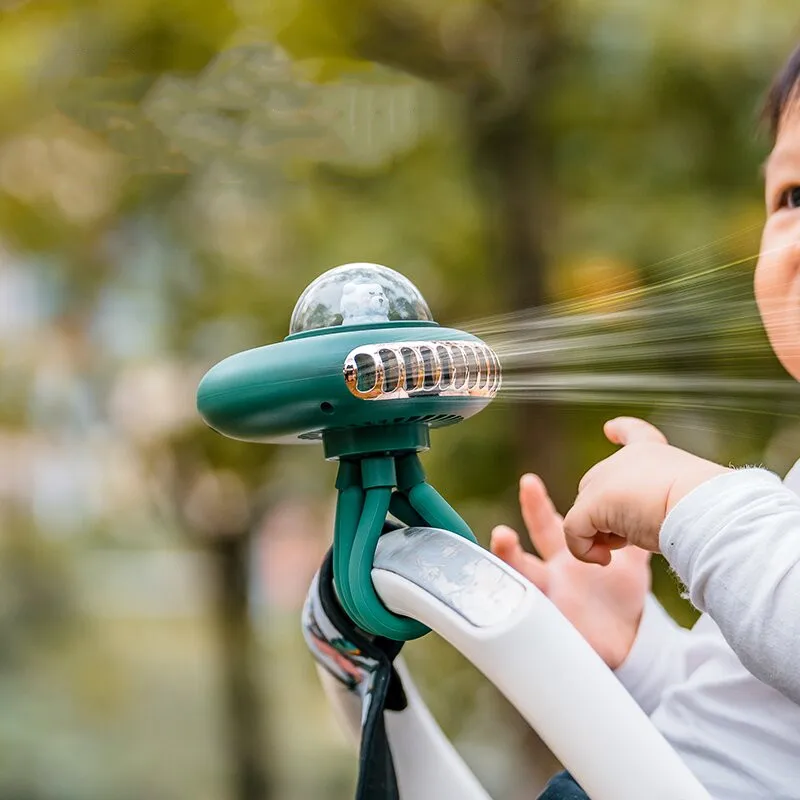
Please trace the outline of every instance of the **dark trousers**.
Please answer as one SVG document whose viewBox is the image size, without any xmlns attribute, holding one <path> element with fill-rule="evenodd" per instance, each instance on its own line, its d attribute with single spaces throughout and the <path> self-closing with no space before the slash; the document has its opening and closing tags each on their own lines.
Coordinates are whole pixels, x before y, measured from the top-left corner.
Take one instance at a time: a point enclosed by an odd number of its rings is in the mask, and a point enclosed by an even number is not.
<svg viewBox="0 0 800 800">
<path fill-rule="evenodd" d="M 538 800 L 590 800 L 588 796 L 567 772 L 562 772 L 553 777 L 548 783 L 543 793 L 539 796 Z"/>
</svg>

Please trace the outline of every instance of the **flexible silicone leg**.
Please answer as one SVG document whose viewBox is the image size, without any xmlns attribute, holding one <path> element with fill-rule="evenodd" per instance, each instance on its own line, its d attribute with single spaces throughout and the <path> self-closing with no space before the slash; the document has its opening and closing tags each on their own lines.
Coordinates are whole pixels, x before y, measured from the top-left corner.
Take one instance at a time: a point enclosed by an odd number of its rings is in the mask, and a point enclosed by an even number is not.
<svg viewBox="0 0 800 800">
<path fill-rule="evenodd" d="M 426 525 L 443 529 L 459 534 L 474 542 L 476 538 L 467 524 L 437 491 L 426 480 L 425 473 L 417 454 L 408 454 L 396 460 L 396 466 L 399 489 L 407 496 L 409 504 Z"/>
<path fill-rule="evenodd" d="M 426 521 L 414 509 L 411 505 L 406 495 L 398 491 L 393 493 L 390 500 L 389 508 L 390 512 L 402 522 L 411 527 L 421 527 L 426 526 Z"/>
<path fill-rule="evenodd" d="M 414 620 L 393 614 L 381 602 L 374 588 L 371 576 L 377 543 L 382 531 L 388 510 L 392 489 L 384 486 L 366 489 L 363 509 L 352 548 L 349 566 L 349 588 L 352 593 L 353 611 L 352 617 L 360 627 L 370 633 L 400 641 L 419 638 L 429 632 L 429 628 Z"/>
<path fill-rule="evenodd" d="M 441 527 L 475 541 L 475 537 L 466 523 L 425 479 L 424 471 L 417 456 L 413 454 L 395 459 L 385 456 L 375 456 L 356 461 L 341 461 L 336 484 L 339 491 L 335 522 L 333 563 L 335 584 L 343 609 L 365 632 L 400 641 L 419 638 L 430 630 L 417 621 L 394 614 L 383 605 L 374 588 L 371 575 L 377 543 L 389 510 L 407 525 Z M 399 485 L 400 491 L 392 492 Z"/>
<path fill-rule="evenodd" d="M 335 587 L 344 610 L 354 619 L 354 605 L 350 588 L 348 571 L 357 527 L 364 506 L 364 494 L 361 484 L 361 471 L 358 462 L 341 461 L 335 487 L 339 490 L 336 511 L 333 544 L 333 566 Z"/>
<path fill-rule="evenodd" d="M 430 527 L 440 528 L 460 535 L 476 543 L 476 538 L 467 524 L 458 514 L 430 484 L 422 482 L 408 490 L 408 498 L 411 505 Z"/>
<path fill-rule="evenodd" d="M 364 506 L 364 493 L 361 488 L 351 487 L 339 493 L 336 514 L 334 537 L 334 580 L 336 589 L 343 607 L 350 616 L 354 618 L 355 605 L 350 585 L 349 570 L 358 523 Z"/>
</svg>

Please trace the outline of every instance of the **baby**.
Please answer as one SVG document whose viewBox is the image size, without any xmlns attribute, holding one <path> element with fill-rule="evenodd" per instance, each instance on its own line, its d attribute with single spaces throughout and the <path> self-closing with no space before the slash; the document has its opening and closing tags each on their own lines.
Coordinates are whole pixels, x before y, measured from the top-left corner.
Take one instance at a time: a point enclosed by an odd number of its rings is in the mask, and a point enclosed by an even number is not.
<svg viewBox="0 0 800 800">
<path fill-rule="evenodd" d="M 528 475 L 520 483 L 520 500 L 524 520 L 539 557 L 523 552 L 516 532 L 501 526 L 492 533 L 492 551 L 535 583 L 569 619 L 607 663 L 716 800 L 800 799 L 800 461 L 783 481 L 762 469 L 728 469 L 669 446 L 661 433 L 641 420 L 622 418 L 606 423 L 605 434 L 623 449 L 591 469 L 581 481 L 576 502 L 563 520 L 557 514 L 540 479 Z M 772 347 L 786 369 L 800 381 L 800 51 L 798 47 L 772 88 L 767 107 L 775 144 L 766 166 L 767 217 L 755 279 L 755 295 Z M 693 604 L 704 613 L 691 631 L 678 627 L 649 594 L 648 552 L 661 551 L 687 588 Z M 567 774 L 557 776 L 545 790 L 544 799 L 587 797 Z"/>
</svg>

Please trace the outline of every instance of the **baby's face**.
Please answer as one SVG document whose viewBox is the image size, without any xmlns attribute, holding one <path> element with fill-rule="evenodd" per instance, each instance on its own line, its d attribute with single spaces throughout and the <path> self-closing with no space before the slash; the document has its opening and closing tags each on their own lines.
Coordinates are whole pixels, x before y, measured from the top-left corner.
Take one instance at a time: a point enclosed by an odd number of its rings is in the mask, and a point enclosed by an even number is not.
<svg viewBox="0 0 800 800">
<path fill-rule="evenodd" d="M 786 112 L 772 153 L 766 165 L 766 189 L 767 219 L 762 238 L 761 254 L 755 271 L 755 294 L 761 316 L 774 351 L 787 371 L 800 381 L 800 101 Z"/>
</svg>

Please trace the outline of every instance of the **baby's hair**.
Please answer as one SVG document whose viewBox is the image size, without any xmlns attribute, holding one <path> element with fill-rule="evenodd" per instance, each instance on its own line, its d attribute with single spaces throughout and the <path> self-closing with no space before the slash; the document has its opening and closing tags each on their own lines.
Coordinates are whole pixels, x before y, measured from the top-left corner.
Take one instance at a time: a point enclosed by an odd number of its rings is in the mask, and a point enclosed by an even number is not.
<svg viewBox="0 0 800 800">
<path fill-rule="evenodd" d="M 763 109 L 763 119 L 769 127 L 772 138 L 776 138 L 785 113 L 789 106 L 800 99 L 800 46 L 798 46 L 791 55 L 784 66 L 775 78 L 769 90 Z"/>
</svg>

